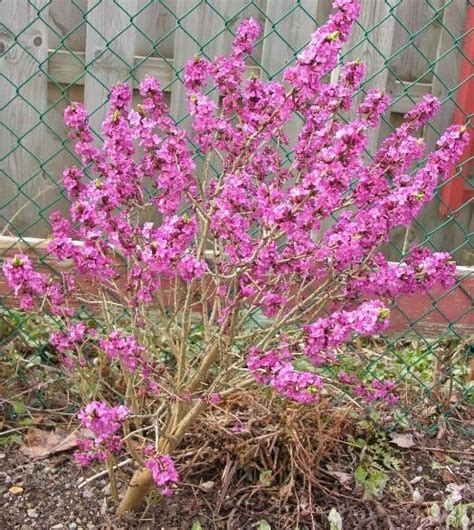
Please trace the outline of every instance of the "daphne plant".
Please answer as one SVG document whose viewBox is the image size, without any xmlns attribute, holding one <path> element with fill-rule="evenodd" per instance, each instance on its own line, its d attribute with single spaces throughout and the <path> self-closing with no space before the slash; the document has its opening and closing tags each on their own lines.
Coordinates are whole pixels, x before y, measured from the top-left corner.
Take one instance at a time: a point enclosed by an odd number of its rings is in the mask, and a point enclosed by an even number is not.
<svg viewBox="0 0 474 530">
<path fill-rule="evenodd" d="M 333 69 L 359 10 L 358 0 L 334 0 L 335 11 L 284 73 L 282 82 L 245 79 L 245 59 L 261 32 L 256 20 L 245 20 L 237 30 L 230 56 L 209 61 L 197 55 L 185 65 L 184 80 L 192 123 L 192 133 L 179 128 L 169 115 L 159 83 L 149 76 L 138 85 L 142 103 L 132 109 L 132 90 L 124 83 L 111 89 L 110 108 L 102 127 L 103 146 L 95 146 L 83 104 L 73 102 L 63 114 L 82 165 L 64 171 L 64 185 L 71 201 L 70 220 L 53 213 L 49 252 L 59 260 L 74 263 L 75 273 L 63 273 L 59 281 L 35 270 L 26 254 L 6 260 L 3 270 L 23 309 L 53 312 L 63 326 L 50 337 L 69 375 L 80 380 L 85 404 L 78 418 L 93 436 L 82 441 L 76 457 L 81 466 L 102 460 L 111 470 L 117 455 L 127 452 L 139 467 L 119 505 L 119 514 L 138 508 L 153 483 L 167 496 L 179 479 L 171 455 L 205 408 L 218 405 L 227 396 L 259 383 L 286 398 L 311 406 L 320 396 L 329 373 L 335 374 L 332 381 L 365 401 L 396 402 L 396 389 L 393 381 L 367 380 L 343 369 L 340 347 L 355 335 L 370 336 L 387 329 L 391 301 L 400 294 L 427 290 L 436 283 L 452 284 L 455 267 L 449 255 L 416 248 L 402 264 L 389 263 L 379 251 L 395 227 L 409 224 L 434 195 L 435 187 L 461 155 L 468 139 L 465 127 L 450 126 L 416 172 L 410 170 L 424 154 L 424 141 L 415 134 L 438 111 L 439 100 L 428 95 L 407 114 L 402 125 L 385 139 L 370 162 L 364 156 L 368 133 L 391 102 L 388 94 L 372 89 L 355 109 L 351 103 L 364 76 L 364 65 L 356 61 L 341 66 L 337 83 L 322 82 Z M 296 112 L 305 118 L 295 145 L 289 146 L 284 127 Z M 102 324 L 93 327 L 81 318 L 80 305 L 95 311 Z M 208 91 L 210 81 L 221 98 L 219 107 Z M 295 151 L 290 163 L 282 154 L 282 145 Z M 261 313 L 260 327 L 248 325 L 255 313 Z M 160 222 L 143 221 L 152 208 Z M 122 326 L 124 312 L 129 316 L 129 329 Z M 203 331 L 197 344 L 194 336 L 197 326 Z M 351 110 L 350 122 L 339 117 Z M 197 168 L 196 153 L 203 160 Z"/>
</svg>

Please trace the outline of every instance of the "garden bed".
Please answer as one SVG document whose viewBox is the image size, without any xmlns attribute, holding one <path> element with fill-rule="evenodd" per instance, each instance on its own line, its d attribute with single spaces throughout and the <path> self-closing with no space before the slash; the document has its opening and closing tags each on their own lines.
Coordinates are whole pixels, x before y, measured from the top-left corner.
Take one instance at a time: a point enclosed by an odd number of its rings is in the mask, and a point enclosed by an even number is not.
<svg viewBox="0 0 474 530">
<path fill-rule="evenodd" d="M 462 521 L 469 517 L 474 453 L 467 431 L 473 423 L 460 386 L 441 379 L 437 393 L 426 395 L 421 388 L 421 383 L 428 385 L 433 379 L 434 364 L 421 347 L 413 343 L 398 346 L 397 354 L 385 370 L 404 374 L 400 403 L 394 408 L 365 409 L 348 397 L 341 395 L 339 400 L 322 399 L 318 405 L 302 407 L 276 397 L 272 392 L 251 392 L 225 400 L 207 413 L 184 439 L 174 458 L 181 478 L 174 496 L 163 500 L 151 494 L 145 512 L 118 522 L 107 478 L 101 466 L 84 469 L 78 468 L 72 456 L 73 446 L 35 460 L 27 450 L 36 446 L 35 429 L 63 437 L 77 429 L 75 414 L 79 406 L 76 389 L 69 386 L 47 346 L 46 333 L 33 319 L 23 331 L 44 345 L 38 350 L 19 333 L 2 347 L 0 397 L 2 401 L 0 463 L 0 493 L 4 507 L 0 526 L 5 529 L 60 528 L 75 530 L 98 528 L 230 529 L 255 528 L 262 530 L 296 528 L 304 529 L 329 527 L 328 517 L 333 508 L 341 515 L 344 529 L 441 528 L 449 522 L 451 528 L 463 528 Z M 119 490 L 124 489 L 134 469 L 124 456 L 125 465 L 116 470 Z M 380 356 L 382 343 L 371 342 L 355 345 L 366 355 Z M 453 358 L 453 369 L 460 381 L 466 379 L 459 360 Z M 445 416 L 443 406 L 452 406 L 450 414 Z M 400 358 L 412 369 L 403 368 Z M 450 344 L 452 351 L 462 345 Z"/>
<path fill-rule="evenodd" d="M 281 434 L 259 431 L 258 426 L 251 429 L 251 433 L 237 435 L 224 429 L 219 432 L 207 430 L 208 423 L 200 425 L 186 440 L 177 458 L 182 480 L 175 495 L 163 501 L 151 496 L 145 514 L 119 521 L 114 516 L 115 508 L 106 476 L 102 476 L 80 487 L 96 470 L 79 473 L 70 453 L 57 454 L 35 462 L 21 454 L 19 444 L 0 451 L 0 494 L 3 498 L 2 528 L 9 529 L 49 528 L 80 529 L 106 528 L 223 529 L 257 528 L 261 530 L 295 528 L 328 528 L 328 515 L 333 507 L 338 511 L 346 529 L 368 529 L 393 528 L 400 529 L 441 528 L 449 517 L 451 528 L 462 528 L 462 516 L 469 511 L 468 501 L 474 493 L 468 484 L 472 477 L 474 455 L 467 439 L 455 431 L 447 433 L 442 440 L 430 439 L 419 433 L 410 432 L 397 440 L 399 444 L 408 441 L 409 448 L 400 448 L 384 433 L 367 421 L 346 425 L 350 432 L 333 432 L 334 438 L 320 449 L 320 466 L 305 470 L 291 469 L 300 460 L 286 456 L 288 465 L 283 467 L 285 442 Z M 132 471 L 132 467 L 123 467 L 119 475 L 119 487 L 123 489 Z M 262 469 L 262 464 L 272 453 L 276 458 L 274 470 Z M 253 448 L 254 452 L 245 466 L 242 461 L 242 447 Z M 448 511 L 450 499 L 458 491 L 462 498 Z M 205 464 L 196 464 L 196 455 L 206 453 Z M 305 485 L 302 473 L 310 473 Z"/>
</svg>

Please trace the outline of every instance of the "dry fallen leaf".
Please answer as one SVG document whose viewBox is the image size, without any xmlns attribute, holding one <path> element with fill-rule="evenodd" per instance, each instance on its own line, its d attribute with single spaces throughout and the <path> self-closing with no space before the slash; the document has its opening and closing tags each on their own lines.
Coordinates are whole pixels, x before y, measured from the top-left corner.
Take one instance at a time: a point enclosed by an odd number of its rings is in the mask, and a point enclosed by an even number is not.
<svg viewBox="0 0 474 530">
<path fill-rule="evenodd" d="M 215 482 L 213 481 L 209 481 L 202 483 L 199 485 L 199 489 L 205 492 L 208 492 L 212 490 L 215 484 Z"/>
<path fill-rule="evenodd" d="M 13 486 L 9 488 L 9 492 L 13 495 L 18 495 L 22 493 L 23 493 L 24 489 L 22 487 L 18 486 Z"/>
<path fill-rule="evenodd" d="M 21 452 L 32 459 L 38 459 L 43 458 L 52 454 L 73 449 L 77 444 L 77 440 L 79 436 L 79 431 L 77 430 L 70 433 L 57 429 L 54 431 L 45 431 L 34 427 L 30 427 L 24 440 L 24 444 L 20 449 Z"/>
<path fill-rule="evenodd" d="M 352 482 L 353 478 L 351 474 L 343 472 L 333 471 L 327 471 L 327 473 L 335 478 L 339 481 L 342 486 L 347 486 Z"/>
<path fill-rule="evenodd" d="M 441 474 L 442 480 L 446 483 L 455 483 L 457 482 L 457 478 L 454 473 L 447 469 L 445 469 Z"/>
<path fill-rule="evenodd" d="M 287 498 L 291 493 L 294 486 L 294 480 L 290 478 L 290 482 L 280 488 L 280 497 L 283 498 Z"/>
<path fill-rule="evenodd" d="M 401 448 L 410 448 L 414 446 L 415 445 L 415 441 L 413 439 L 413 435 L 408 433 L 409 434 L 395 433 L 391 433 L 391 442 Z"/>
<path fill-rule="evenodd" d="M 447 458 L 447 454 L 441 451 L 432 451 L 431 453 L 434 459 L 435 460 L 439 462 L 445 463 Z"/>
</svg>

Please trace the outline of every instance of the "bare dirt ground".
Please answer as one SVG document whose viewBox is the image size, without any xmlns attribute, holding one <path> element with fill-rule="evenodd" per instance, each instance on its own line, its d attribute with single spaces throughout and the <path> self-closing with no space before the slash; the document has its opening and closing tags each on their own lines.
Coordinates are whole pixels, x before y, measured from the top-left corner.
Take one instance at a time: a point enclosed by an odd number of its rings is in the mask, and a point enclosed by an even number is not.
<svg viewBox="0 0 474 530">
<path fill-rule="evenodd" d="M 292 529 L 329 528 L 328 515 L 333 507 L 341 515 L 344 529 L 428 529 L 447 528 L 463 528 L 462 511 L 469 519 L 474 490 L 472 479 L 474 454 L 469 439 L 455 431 L 446 432 L 442 440 L 431 439 L 420 433 L 408 432 L 390 437 L 364 423 L 354 427 L 346 420 L 324 425 L 327 435 L 322 444 L 314 438 L 313 449 L 320 443 L 317 454 L 303 445 L 317 433 L 314 425 L 307 425 L 307 432 L 285 433 L 280 420 L 276 416 L 272 430 L 265 431 L 263 422 L 254 424 L 247 432 L 235 433 L 220 412 L 218 427 L 211 428 L 203 422 L 189 435 L 177 459 L 182 481 L 173 497 L 162 500 L 152 494 L 143 512 L 119 521 L 114 516 L 115 506 L 105 474 L 83 485 L 84 481 L 100 472 L 100 468 L 79 470 L 69 450 L 35 460 L 25 455 L 19 444 L 0 451 L 0 497 L 2 501 L 0 528 L 7 530 L 54 529 L 78 530 L 135 528 L 176 530 L 181 529 Z M 133 470 L 130 464 L 117 471 L 119 488 L 123 489 Z M 455 514 L 451 513 L 449 501 L 456 492 L 460 498 L 454 502 Z"/>
</svg>

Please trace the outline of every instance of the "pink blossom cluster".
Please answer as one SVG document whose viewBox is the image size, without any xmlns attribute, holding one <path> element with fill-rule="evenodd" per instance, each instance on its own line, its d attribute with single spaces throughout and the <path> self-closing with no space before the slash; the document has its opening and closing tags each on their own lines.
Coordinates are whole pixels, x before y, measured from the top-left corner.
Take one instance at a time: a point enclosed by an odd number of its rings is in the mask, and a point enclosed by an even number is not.
<svg viewBox="0 0 474 530">
<path fill-rule="evenodd" d="M 106 337 L 99 340 L 99 346 L 107 355 L 111 359 L 118 359 L 128 371 L 133 372 L 143 363 L 143 353 L 146 349 L 139 345 L 136 340 L 132 335 L 127 335 L 119 331 L 113 331 Z"/>
<path fill-rule="evenodd" d="M 358 16 L 360 11 L 360 3 L 352 0 L 335 0 L 333 5 L 336 10 L 329 18 L 328 22 L 319 28 L 313 35 L 309 44 L 297 57 L 295 66 L 287 68 L 284 74 L 284 79 L 297 89 L 297 98 L 303 102 L 316 96 L 319 91 L 322 78 L 334 68 L 338 59 L 338 55 L 342 48 L 343 43 L 347 41 L 352 24 Z"/>
<path fill-rule="evenodd" d="M 22 310 L 31 311 L 36 307 L 35 302 L 40 299 L 45 301 L 49 304 L 52 315 L 71 316 L 73 312 L 66 302 L 66 295 L 74 289 L 74 281 L 71 275 L 65 274 L 63 277 L 63 283 L 55 282 L 45 274 L 35 271 L 29 256 L 22 254 L 17 254 L 12 258 L 7 258 L 4 263 L 2 268 L 5 276 L 10 287 L 14 293 L 20 300 L 20 306 Z"/>
<path fill-rule="evenodd" d="M 149 446 L 144 450 L 148 457 L 143 464 L 151 471 L 153 479 L 161 495 L 168 496 L 172 495 L 173 492 L 172 487 L 175 483 L 179 481 L 179 476 L 172 459 L 169 454 L 160 454 L 155 452 L 151 446 Z"/>
<path fill-rule="evenodd" d="M 298 340 L 291 344 L 284 342 L 276 349 L 272 349 L 264 352 L 256 347 L 251 348 L 247 357 L 247 365 L 258 382 L 271 386 L 281 395 L 302 403 L 306 403 L 316 400 L 323 386 L 323 379 L 313 371 L 296 370 L 294 365 L 297 358 L 302 356 L 308 359 L 316 367 L 333 364 L 337 361 L 336 348 L 350 339 L 351 335 L 356 333 L 362 336 L 370 336 L 378 333 L 385 329 L 388 325 L 389 310 L 379 300 L 364 302 L 355 310 L 345 310 L 333 312 L 331 316 L 319 319 L 312 324 L 305 326 L 303 338 Z M 363 395 L 355 389 L 354 392 L 357 396 L 366 398 L 368 394 Z"/>
<path fill-rule="evenodd" d="M 293 361 L 293 356 L 286 345 L 282 345 L 280 349 L 263 352 L 259 349 L 254 347 L 250 349 L 247 359 L 247 365 L 258 382 L 268 385 L 275 389 L 281 395 L 298 402 L 303 403 L 309 403 L 315 401 L 319 396 L 319 391 L 322 386 L 322 378 L 316 374 L 308 371 L 298 370 L 294 368 Z"/>
<path fill-rule="evenodd" d="M 376 335 L 388 327 L 390 310 L 378 300 L 363 303 L 357 309 L 350 311 L 346 310 L 334 312 L 328 318 L 321 318 L 312 324 L 305 326 L 304 354 L 317 366 L 333 361 L 335 348 L 348 341 L 352 334 L 356 333 L 362 336 Z"/>
<path fill-rule="evenodd" d="M 39 273 L 34 270 L 30 259 L 25 255 L 15 255 L 13 258 L 7 259 L 3 266 L 3 271 L 8 282 L 15 295 L 20 297 L 21 301 L 21 308 L 25 310 L 32 310 L 34 303 L 34 296 L 44 296 L 47 290 L 48 280 L 43 274 Z"/>
<path fill-rule="evenodd" d="M 361 274 L 358 278 L 348 282 L 348 294 L 364 292 L 369 295 L 373 295 L 382 297 L 393 298 L 401 294 L 411 294 L 419 292 L 425 292 L 437 284 L 447 287 L 452 286 L 455 282 L 454 278 L 456 266 L 450 255 L 445 252 L 437 252 L 431 253 L 428 249 L 419 247 L 412 250 L 410 255 L 401 263 L 392 263 L 387 261 L 381 253 L 375 256 L 365 274 Z"/>
<path fill-rule="evenodd" d="M 215 392 L 214 392 L 210 394 L 209 393 L 208 400 L 210 404 L 217 405 L 222 402 L 222 397 L 219 393 Z"/>
<path fill-rule="evenodd" d="M 118 433 L 129 414 L 128 408 L 122 405 L 111 407 L 100 401 L 92 401 L 83 409 L 79 412 L 78 416 L 83 426 L 92 433 L 93 438 L 84 438 L 78 441 L 78 446 L 79 450 L 75 453 L 75 458 L 78 463 L 83 466 L 90 465 L 94 460 L 104 461 L 108 454 L 114 453 L 120 450 L 122 446 L 122 438 Z"/>
<path fill-rule="evenodd" d="M 76 151 L 95 178 L 87 180 L 83 171 L 76 167 L 67 168 L 64 173 L 64 184 L 71 200 L 71 223 L 56 212 L 51 218 L 53 237 L 48 250 L 60 260 L 72 259 L 79 272 L 106 283 L 120 276 L 113 258 L 117 251 L 126 256 L 135 264 L 129 274 L 130 289 L 135 292 L 135 302 L 151 301 L 159 283 L 159 276 L 180 276 L 185 282 L 200 276 L 208 269 L 205 262 L 196 258 L 191 251 L 196 229 L 196 218 L 176 214 L 185 193 L 195 194 L 194 165 L 185 132 L 177 128 L 172 120 L 163 116 L 167 111 L 158 81 L 147 77 L 140 85 L 143 104 L 138 111 L 131 109 L 131 93 L 128 85 L 122 84 L 112 89 L 109 110 L 102 129 L 105 140 L 102 149 L 96 149 L 83 105 L 76 102 L 65 110 L 65 120 L 75 144 Z M 149 222 L 140 227 L 131 222 L 127 213 L 144 205 L 143 177 L 151 179 L 157 190 L 151 201 L 165 216 L 160 227 L 156 228 Z M 145 151 L 140 160 L 136 160 L 137 145 Z M 75 245 L 72 240 L 82 240 L 84 245 Z"/>
<path fill-rule="evenodd" d="M 110 360 L 117 360 L 122 370 L 129 373 L 140 373 L 141 377 L 141 386 L 139 390 L 139 395 L 145 395 L 150 393 L 155 395 L 159 393 L 159 386 L 157 382 L 161 375 L 162 370 L 146 353 L 145 347 L 139 344 L 136 338 L 132 335 L 116 330 L 101 338 L 97 342 L 98 347 L 104 352 Z"/>
<path fill-rule="evenodd" d="M 378 184 L 372 173 L 370 182 L 362 178 L 357 186 L 363 186 L 363 195 L 357 198 L 367 205 L 353 212 L 343 212 L 335 225 L 328 230 L 324 236 L 326 251 L 336 269 L 342 271 L 361 263 L 369 254 L 371 250 L 388 241 L 392 229 L 399 225 L 406 226 L 410 224 L 433 195 L 439 178 L 446 176 L 449 168 L 459 157 L 466 145 L 468 137 L 464 127 L 452 126 L 446 131 L 438 143 L 438 150 L 430 154 L 426 165 L 413 177 L 393 172 L 395 187 L 391 188 L 384 175 L 379 176 L 385 180 Z M 421 143 L 417 141 L 411 145 L 416 149 Z M 403 160 L 401 166 L 405 164 L 409 154 Z M 374 195 L 379 198 L 374 203 Z M 415 158 L 421 154 L 417 152 Z M 357 197 L 358 187 L 355 192 Z"/>
<path fill-rule="evenodd" d="M 71 322 L 64 331 L 54 331 L 50 337 L 50 342 L 59 352 L 64 353 L 67 351 L 75 351 L 78 345 L 82 344 L 88 336 L 91 337 L 95 336 L 95 330 L 92 328 L 88 328 L 84 322 L 79 322 L 75 323 Z"/>
<path fill-rule="evenodd" d="M 381 381 L 375 378 L 370 384 L 365 384 L 354 374 L 348 374 L 343 371 L 339 371 L 339 381 L 344 385 L 351 389 L 354 396 L 361 398 L 366 402 L 382 401 L 391 406 L 399 400 L 399 398 L 395 393 L 396 389 L 396 385 L 394 381 L 390 380 Z"/>
<path fill-rule="evenodd" d="M 50 336 L 50 342 L 56 349 L 60 353 L 64 355 L 61 360 L 64 367 L 70 371 L 74 370 L 76 356 L 79 367 L 86 367 L 87 361 L 80 351 L 86 340 L 94 338 L 96 334 L 96 330 L 92 328 L 87 327 L 85 323 L 81 322 L 70 322 L 64 330 L 53 332 Z"/>
</svg>

